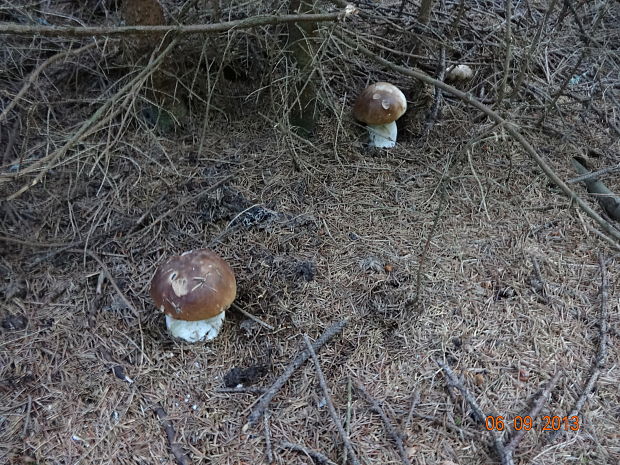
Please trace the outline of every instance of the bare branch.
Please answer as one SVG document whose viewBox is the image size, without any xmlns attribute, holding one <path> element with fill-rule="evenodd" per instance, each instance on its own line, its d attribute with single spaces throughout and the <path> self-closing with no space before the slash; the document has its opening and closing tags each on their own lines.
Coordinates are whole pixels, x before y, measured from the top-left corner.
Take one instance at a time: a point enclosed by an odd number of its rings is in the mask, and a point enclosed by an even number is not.
<svg viewBox="0 0 620 465">
<path fill-rule="evenodd" d="M 379 415 L 383 422 L 389 436 L 395 443 L 403 464 L 407 465 L 411 465 L 411 462 L 406 451 L 403 443 L 402 434 L 396 430 L 395 426 L 392 423 L 381 406 L 378 400 L 372 397 L 361 383 L 356 382 L 355 387 L 362 395 L 371 406 L 371 409 Z"/>
<path fill-rule="evenodd" d="M 286 449 L 290 450 L 304 454 L 312 459 L 316 463 L 320 465 L 337 465 L 323 454 L 319 452 L 294 443 L 283 441 L 278 444 L 278 447 L 282 449 Z"/>
<path fill-rule="evenodd" d="M 186 454 L 182 446 L 175 441 L 176 433 L 172 424 L 168 418 L 166 412 L 160 404 L 156 404 L 153 409 L 154 412 L 160 421 L 166 435 L 169 447 L 176 460 L 179 465 L 190 465 L 191 463 Z"/>
<path fill-rule="evenodd" d="M 309 350 L 302 350 L 289 364 L 282 373 L 254 406 L 248 418 L 247 422 L 243 427 L 243 431 L 247 431 L 251 427 L 255 425 L 263 416 L 271 401 L 288 380 L 296 369 L 298 369 L 310 356 Z M 340 333 L 349 320 L 345 319 L 334 324 L 328 328 L 323 333 L 312 346 L 315 352 L 317 351 L 337 334 Z"/>
<path fill-rule="evenodd" d="M 350 440 L 335 409 L 331 396 L 330 391 L 328 387 L 317 356 L 307 335 L 304 333 L 304 339 L 308 350 L 314 362 L 316 373 L 323 391 L 328 409 L 333 422 L 337 428 L 343 442 L 348 452 L 348 456 L 353 464 L 354 465 L 361 465 Z"/>
<path fill-rule="evenodd" d="M 567 415 L 569 419 L 578 416 L 580 412 L 594 388 L 607 357 L 607 348 L 609 341 L 609 335 L 607 309 L 608 303 L 609 283 L 605 264 L 605 260 L 603 256 L 599 256 L 599 264 L 601 276 L 600 296 L 599 339 L 599 344 L 596 357 L 593 362 L 588 380 L 580 396 L 577 400 L 571 412 Z M 558 429 L 549 434 L 545 443 L 550 445 L 564 430 Z"/>
<path fill-rule="evenodd" d="M 484 423 L 487 416 L 482 410 L 474 397 L 459 378 L 447 364 L 437 359 L 436 362 L 443 370 L 450 386 L 457 388 L 468 403 L 472 410 L 474 418 L 478 423 Z M 492 442 L 495 449 L 502 462 L 502 465 L 514 465 L 512 458 L 506 451 L 502 441 L 495 431 L 491 430 L 489 432 L 492 438 Z"/>
<path fill-rule="evenodd" d="M 547 400 L 550 396 L 551 392 L 557 383 L 561 375 L 561 371 L 558 371 L 549 381 L 543 390 L 527 415 L 531 418 L 537 418 Z M 506 455 L 512 457 L 522 439 L 525 435 L 527 430 L 524 428 L 516 432 L 505 447 L 505 451 Z"/>
<path fill-rule="evenodd" d="M 305 22 L 323 22 L 340 20 L 351 14 L 351 10 L 322 14 L 280 15 L 264 15 L 214 24 L 142 26 L 96 27 L 68 27 L 46 26 L 26 26 L 18 24 L 0 24 L 0 35 L 6 34 L 32 36 L 59 37 L 113 36 L 140 34 L 153 34 L 172 33 L 181 35 L 194 34 L 215 34 L 229 31 L 234 29 L 238 30 L 277 24 Z"/>
</svg>

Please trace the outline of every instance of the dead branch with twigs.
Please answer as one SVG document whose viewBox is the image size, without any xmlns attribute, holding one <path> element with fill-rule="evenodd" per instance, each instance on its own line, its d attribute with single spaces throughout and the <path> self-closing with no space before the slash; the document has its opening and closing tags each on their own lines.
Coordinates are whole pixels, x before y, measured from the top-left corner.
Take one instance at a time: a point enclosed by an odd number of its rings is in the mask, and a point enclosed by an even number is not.
<svg viewBox="0 0 620 465">
<path fill-rule="evenodd" d="M 184 449 L 180 444 L 176 442 L 176 432 L 172 423 L 169 419 L 167 413 L 160 404 L 156 404 L 153 408 L 153 410 L 159 420 L 166 435 L 168 445 L 178 464 L 179 465 L 192 465 Z"/>
<path fill-rule="evenodd" d="M 55 162 L 65 155 L 69 149 L 85 138 L 99 130 L 114 117 L 129 106 L 148 77 L 154 73 L 167 55 L 177 43 L 175 38 L 169 45 L 134 78 L 120 89 L 94 112 L 92 116 L 82 123 L 80 127 L 63 146 L 37 161 L 30 166 L 20 171 L 20 176 L 39 171 L 35 177 L 12 194 L 8 196 L 6 200 L 14 200 L 31 188 L 42 181 Z M 0 182 L 5 181 L 4 176 L 0 176 Z"/>
<path fill-rule="evenodd" d="M 290 450 L 305 455 L 310 458 L 316 463 L 320 465 L 336 465 L 336 463 L 332 461 L 326 456 L 320 452 L 313 450 L 301 445 L 292 443 L 287 441 L 282 441 L 277 444 L 280 449 Z"/>
<path fill-rule="evenodd" d="M 538 396 L 532 407 L 526 416 L 533 419 L 537 418 L 542 410 L 542 409 L 551 396 L 551 392 L 555 387 L 561 375 L 561 371 L 558 371 L 547 383 Z M 527 432 L 525 428 L 521 428 L 520 430 L 514 431 L 512 437 L 508 440 L 504 449 L 505 456 L 502 459 L 502 463 L 510 463 L 509 461 L 513 458 L 517 448 Z"/>
<path fill-rule="evenodd" d="M 379 415 L 391 440 L 393 441 L 397 448 L 398 453 L 404 465 L 411 465 L 411 461 L 408 456 L 403 441 L 403 434 L 399 432 L 390 420 L 378 400 L 371 396 L 361 382 L 355 382 L 355 388 L 361 393 L 364 398 L 370 405 L 372 410 Z"/>
<path fill-rule="evenodd" d="M 304 334 L 304 338 L 307 349 L 313 361 L 318 379 L 324 395 L 325 399 L 332 421 L 336 427 L 348 453 L 348 457 L 353 465 L 361 465 L 349 436 L 344 428 L 341 420 L 336 411 L 329 388 L 319 362 L 318 358 L 311 342 L 307 335 Z"/>
<path fill-rule="evenodd" d="M 604 256 L 599 254 L 599 266 L 601 277 L 600 291 L 599 334 L 598 349 L 592 364 L 588 378 L 582 391 L 571 410 L 567 415 L 567 418 L 578 417 L 588 399 L 592 394 L 602 370 L 605 365 L 607 357 L 609 341 L 608 309 L 609 287 L 609 281 Z M 545 439 L 543 445 L 551 444 L 564 432 L 561 428 L 550 432 Z"/>
<path fill-rule="evenodd" d="M 272 25 L 305 22 L 312 22 L 335 21 L 343 19 L 353 13 L 353 10 L 345 10 L 332 13 L 318 14 L 265 15 L 214 24 L 182 25 L 138 26 L 94 27 L 31 26 L 15 24 L 0 24 L 0 35 L 16 35 L 31 36 L 60 37 L 124 36 L 135 34 L 160 34 L 171 33 L 180 35 L 197 34 L 215 34 L 222 33 L 232 30 L 239 30 Z"/>
<path fill-rule="evenodd" d="M 488 430 L 492 440 L 491 444 L 503 465 L 514 465 L 514 455 L 518 446 L 525 435 L 527 429 L 523 428 L 514 432 L 511 438 L 504 441 L 498 435 L 495 430 Z M 479 423 L 485 422 L 487 415 L 484 413 L 471 393 L 465 386 L 463 382 L 453 371 L 448 364 L 438 360 L 435 362 L 442 368 L 450 386 L 457 388 L 470 406 L 475 420 Z M 538 396 L 532 407 L 526 416 L 533 418 L 537 417 L 548 400 L 561 375 L 561 371 L 558 371 L 547 383 Z"/>
<path fill-rule="evenodd" d="M 254 406 L 249 416 L 246 423 L 243 427 L 243 431 L 246 431 L 257 423 L 265 413 L 272 400 L 296 370 L 300 367 L 310 358 L 311 354 L 307 348 L 301 350 L 299 354 L 289 363 L 283 372 L 268 389 Z M 340 333 L 349 320 L 342 320 L 333 324 L 325 330 L 321 336 L 315 341 L 312 347 L 315 352 L 319 350 L 336 335 Z"/>
<path fill-rule="evenodd" d="M 457 389 L 470 406 L 474 420 L 479 424 L 483 424 L 488 416 L 484 413 L 473 395 L 465 386 L 463 382 L 454 372 L 448 364 L 440 360 L 435 361 L 443 370 L 448 382 L 448 385 Z M 511 455 L 506 452 L 504 444 L 502 440 L 495 430 L 488 430 L 492 440 L 491 445 L 495 450 L 503 465 L 514 465 Z"/>
<path fill-rule="evenodd" d="M 60 52 L 52 56 L 39 65 L 28 77 L 19 91 L 7 106 L 2 111 L 0 114 L 0 124 L 6 119 L 8 115 L 28 91 L 42 73 L 51 65 L 69 57 L 78 55 L 97 46 L 97 42 L 93 42 L 81 47 Z"/>
</svg>

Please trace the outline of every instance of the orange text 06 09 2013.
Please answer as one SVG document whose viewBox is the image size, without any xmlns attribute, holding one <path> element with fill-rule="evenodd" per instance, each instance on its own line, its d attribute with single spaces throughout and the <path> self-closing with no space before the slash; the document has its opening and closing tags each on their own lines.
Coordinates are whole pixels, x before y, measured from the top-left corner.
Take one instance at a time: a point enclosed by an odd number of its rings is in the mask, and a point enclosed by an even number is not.
<svg viewBox="0 0 620 465">
<path fill-rule="evenodd" d="M 485 426 L 487 430 L 504 431 L 508 425 L 512 425 L 513 429 L 517 431 L 522 430 L 528 431 L 534 429 L 538 429 L 542 431 L 555 431 L 559 430 L 570 431 L 578 431 L 581 427 L 580 419 L 577 415 L 569 416 L 546 415 L 535 419 L 530 416 L 517 416 L 510 420 L 502 416 L 487 416 L 485 420 Z"/>
</svg>

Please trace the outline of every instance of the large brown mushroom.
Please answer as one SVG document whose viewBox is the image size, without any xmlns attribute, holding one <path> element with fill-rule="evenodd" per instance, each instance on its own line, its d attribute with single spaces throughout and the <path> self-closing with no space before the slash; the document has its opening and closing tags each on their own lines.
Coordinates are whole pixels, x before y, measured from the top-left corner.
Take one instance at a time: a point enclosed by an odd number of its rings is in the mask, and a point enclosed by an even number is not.
<svg viewBox="0 0 620 465">
<path fill-rule="evenodd" d="M 236 298 L 236 280 L 231 267 L 218 255 L 207 249 L 197 249 L 170 258 L 158 268 L 151 282 L 150 294 L 157 307 L 166 314 L 166 325 L 171 335 L 189 342 L 195 342 L 214 339 L 219 333 L 225 317 L 225 312 Z"/>
<path fill-rule="evenodd" d="M 395 121 L 401 117 L 407 110 L 407 102 L 403 93 L 395 86 L 389 83 L 383 82 L 378 82 L 365 88 L 356 100 L 352 111 L 355 119 L 367 124 L 370 140 L 370 147 L 390 148 L 395 146 L 397 135 L 397 126 Z"/>
</svg>

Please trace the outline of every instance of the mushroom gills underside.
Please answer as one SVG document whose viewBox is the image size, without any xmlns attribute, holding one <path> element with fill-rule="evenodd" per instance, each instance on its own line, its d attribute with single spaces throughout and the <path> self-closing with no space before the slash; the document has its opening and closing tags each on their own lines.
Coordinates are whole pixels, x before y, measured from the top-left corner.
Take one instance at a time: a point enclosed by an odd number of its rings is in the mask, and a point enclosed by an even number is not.
<svg viewBox="0 0 620 465">
<path fill-rule="evenodd" d="M 177 320 L 166 314 L 166 326 L 171 336 L 193 343 L 195 342 L 212 340 L 218 335 L 223 325 L 225 317 L 225 311 L 209 319 L 193 321 Z"/>
<path fill-rule="evenodd" d="M 389 148 L 396 146 L 397 130 L 396 122 L 392 122 L 380 125 L 367 125 L 370 141 L 369 145 L 372 147 Z"/>
</svg>

